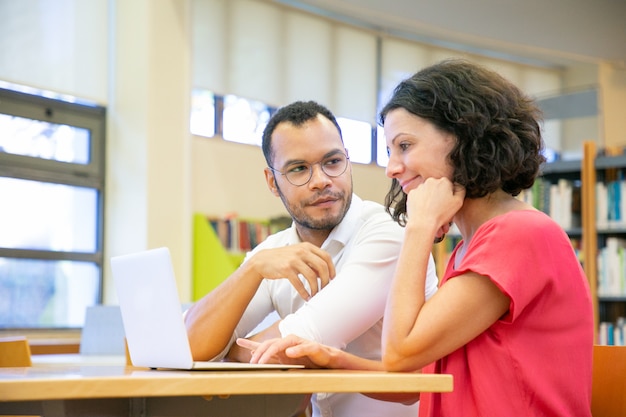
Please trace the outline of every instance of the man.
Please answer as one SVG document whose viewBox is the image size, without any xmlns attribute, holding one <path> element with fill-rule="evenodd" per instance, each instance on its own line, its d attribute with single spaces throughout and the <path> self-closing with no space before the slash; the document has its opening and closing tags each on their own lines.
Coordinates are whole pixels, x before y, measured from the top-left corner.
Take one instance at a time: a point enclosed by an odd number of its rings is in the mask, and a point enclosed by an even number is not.
<svg viewBox="0 0 626 417">
<path fill-rule="evenodd" d="M 278 110 L 271 118 L 264 132 L 262 148 L 268 165 L 264 172 L 268 187 L 275 196 L 280 197 L 293 220 L 292 227 L 269 237 L 248 254 L 240 267 L 219 286 L 200 300 L 187 311 L 185 318 L 194 360 L 215 360 L 224 359 L 246 362 L 250 361 L 250 351 L 234 343 L 238 336 L 260 341 L 292 334 L 342 349 L 370 359 L 380 360 L 382 317 L 404 232 L 379 203 L 362 200 L 352 193 L 351 167 L 338 123 L 330 111 L 316 102 L 294 102 Z M 312 400 L 314 416 L 416 416 L 416 405 L 411 406 L 375 400 L 360 394 L 337 394 L 317 393 Z M 437 283 L 434 262 L 431 256 L 426 294 L 428 298 L 436 291 Z M 265 317 L 275 311 L 281 319 L 256 334 L 250 334 Z"/>
</svg>

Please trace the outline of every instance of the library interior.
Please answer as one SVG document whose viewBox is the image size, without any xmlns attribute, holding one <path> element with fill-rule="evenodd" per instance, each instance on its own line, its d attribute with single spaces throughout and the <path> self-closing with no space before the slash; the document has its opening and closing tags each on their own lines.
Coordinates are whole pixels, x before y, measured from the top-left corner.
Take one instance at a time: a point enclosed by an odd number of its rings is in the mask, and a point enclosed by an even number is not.
<svg viewBox="0 0 626 417">
<path fill-rule="evenodd" d="M 168 246 L 181 306 L 192 304 L 217 286 L 241 265 L 246 253 L 271 234 L 291 226 L 291 218 L 280 200 L 269 193 L 263 174 L 266 163 L 260 148 L 261 134 L 271 114 L 296 99 L 323 102 L 338 118 L 350 156 L 355 195 L 383 204 L 390 183 L 384 172 L 389 157 L 377 115 L 396 85 L 417 70 L 448 58 L 465 58 L 495 70 L 536 100 L 544 114 L 542 129 L 547 159 L 535 184 L 519 196 L 555 219 L 568 235 L 590 283 L 595 327 L 594 371 L 622 391 L 616 394 L 594 384 L 594 402 L 617 404 L 625 413 L 626 381 L 614 374 L 626 375 L 626 171 L 626 2 L 571 0 L 509 2 L 448 0 L 437 2 L 343 0 L 175 0 L 159 1 L 0 0 L 0 128 L 0 278 L 0 367 L 23 365 L 48 367 L 61 356 L 79 361 L 87 354 L 105 355 L 119 365 L 129 363 L 110 263 L 111 257 Z M 300 395 L 328 384 L 336 391 L 375 389 L 380 380 L 365 374 L 350 388 L 332 385 L 332 375 L 321 375 L 307 385 L 262 394 L 285 394 L 284 403 L 301 401 Z M 452 231 L 432 251 L 440 275 L 459 236 Z M 448 381 L 412 381 L 388 380 L 387 393 L 403 384 L 414 384 L 413 390 L 449 391 Z M 229 395 L 233 391 L 193 391 L 193 382 L 178 381 L 187 391 L 161 392 L 163 397 L 194 395 Z M 37 408 L 3 408 L 0 398 L 0 415 L 15 410 L 52 415 Z M 82 398 L 107 398 L 93 393 L 103 388 L 96 383 Z M 0 397 L 7 383 L 13 376 L 0 375 Z M 80 408 L 77 403 L 65 402 L 68 416 Z M 260 394 L 257 387 L 236 394 Z M 13 406 L 23 400 L 15 393 Z M 137 397 L 152 396 L 138 390 Z"/>
</svg>

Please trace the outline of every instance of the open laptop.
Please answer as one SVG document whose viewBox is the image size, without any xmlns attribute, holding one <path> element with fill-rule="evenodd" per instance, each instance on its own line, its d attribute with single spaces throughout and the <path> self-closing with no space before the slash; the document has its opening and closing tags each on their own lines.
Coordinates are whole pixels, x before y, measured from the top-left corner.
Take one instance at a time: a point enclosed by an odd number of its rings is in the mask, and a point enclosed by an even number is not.
<svg viewBox="0 0 626 417">
<path fill-rule="evenodd" d="M 203 362 L 193 361 L 178 294 L 169 250 L 165 247 L 111 258 L 111 266 L 120 306 L 121 314 L 131 360 L 134 366 L 142 367 L 193 370 L 274 369 L 303 368 L 299 365 L 271 364 L 256 364 L 233 362 Z"/>
</svg>

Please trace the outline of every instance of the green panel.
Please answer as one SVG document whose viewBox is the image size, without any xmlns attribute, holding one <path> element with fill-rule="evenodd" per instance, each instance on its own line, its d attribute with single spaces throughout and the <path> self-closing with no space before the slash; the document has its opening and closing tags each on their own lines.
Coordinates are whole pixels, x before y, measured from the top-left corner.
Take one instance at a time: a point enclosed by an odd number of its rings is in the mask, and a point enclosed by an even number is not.
<svg viewBox="0 0 626 417">
<path fill-rule="evenodd" d="M 245 255 L 241 254 L 231 254 L 223 247 L 216 233 L 205 215 L 199 214 L 194 214 L 193 277 L 193 301 L 196 301 L 215 288 L 224 280 L 233 273 L 242 260 Z"/>
</svg>

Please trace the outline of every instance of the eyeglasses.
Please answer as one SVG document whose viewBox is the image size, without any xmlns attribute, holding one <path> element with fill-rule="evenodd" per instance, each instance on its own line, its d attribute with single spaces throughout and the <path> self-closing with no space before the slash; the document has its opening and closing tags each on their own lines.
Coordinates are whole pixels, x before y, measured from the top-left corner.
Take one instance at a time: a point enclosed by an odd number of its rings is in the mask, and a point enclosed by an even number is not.
<svg viewBox="0 0 626 417">
<path fill-rule="evenodd" d="M 289 183 L 295 186 L 302 186 L 306 184 L 311 180 L 313 173 L 313 166 L 319 164 L 325 175 L 332 178 L 341 176 L 347 169 L 349 157 L 342 153 L 338 153 L 313 164 L 305 163 L 296 163 L 288 166 L 284 173 L 272 167 L 267 167 L 275 173 L 278 173 L 285 176 Z"/>
</svg>

